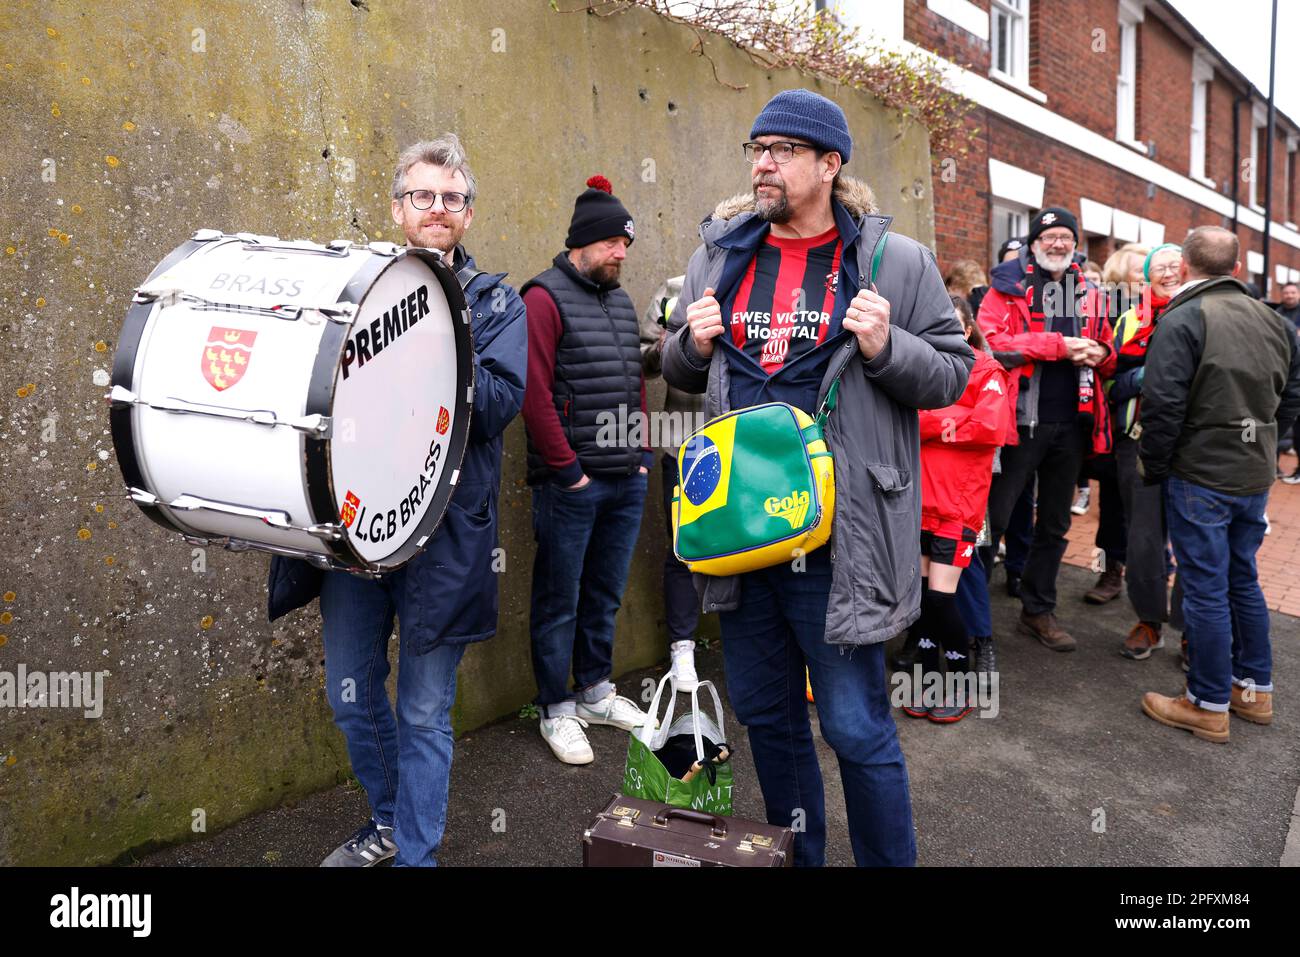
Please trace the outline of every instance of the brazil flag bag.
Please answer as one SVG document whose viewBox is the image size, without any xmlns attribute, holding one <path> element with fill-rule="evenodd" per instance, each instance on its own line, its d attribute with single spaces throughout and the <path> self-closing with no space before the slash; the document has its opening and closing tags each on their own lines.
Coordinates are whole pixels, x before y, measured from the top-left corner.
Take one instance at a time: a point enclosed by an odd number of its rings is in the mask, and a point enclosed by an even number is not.
<svg viewBox="0 0 1300 957">
<path fill-rule="evenodd" d="M 680 482 L 673 494 L 674 553 L 693 572 L 721 576 L 738 574 L 786 562 L 826 544 L 831 534 L 835 497 L 833 458 L 824 440 L 825 423 L 836 402 L 839 380 L 836 376 L 815 418 L 787 403 L 767 403 L 734 411 L 713 419 L 687 438 L 678 453 Z M 882 257 L 886 237 L 882 235 L 863 286 L 868 285 Z"/>
</svg>

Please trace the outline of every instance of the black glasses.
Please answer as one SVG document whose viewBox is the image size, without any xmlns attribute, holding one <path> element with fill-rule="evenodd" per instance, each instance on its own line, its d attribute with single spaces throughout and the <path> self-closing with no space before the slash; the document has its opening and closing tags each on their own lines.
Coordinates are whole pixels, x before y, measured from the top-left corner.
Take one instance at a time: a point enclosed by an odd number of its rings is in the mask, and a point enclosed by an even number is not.
<svg viewBox="0 0 1300 957">
<path fill-rule="evenodd" d="M 431 209 L 437 199 L 441 197 L 443 207 L 447 212 L 454 213 L 462 211 L 466 207 L 468 198 L 465 193 L 455 192 L 438 193 L 425 189 L 409 190 L 402 194 L 402 198 L 410 196 L 412 205 L 415 209 L 423 211 Z"/>
<path fill-rule="evenodd" d="M 777 141 L 767 145 L 753 141 L 742 143 L 742 149 L 746 158 L 751 165 L 757 165 L 761 160 L 764 152 L 770 152 L 773 160 L 778 164 L 783 165 L 791 161 L 796 149 L 802 150 L 811 149 L 808 145 L 784 141 Z"/>
</svg>

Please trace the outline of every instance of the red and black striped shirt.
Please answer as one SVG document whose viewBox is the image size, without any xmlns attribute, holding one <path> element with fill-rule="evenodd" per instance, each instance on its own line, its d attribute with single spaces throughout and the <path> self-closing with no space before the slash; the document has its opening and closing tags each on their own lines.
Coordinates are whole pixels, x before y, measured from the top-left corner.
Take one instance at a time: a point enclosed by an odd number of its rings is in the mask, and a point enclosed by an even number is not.
<svg viewBox="0 0 1300 957">
<path fill-rule="evenodd" d="M 782 238 L 769 235 L 752 259 L 732 301 L 730 323 L 732 342 L 755 361 L 771 377 L 796 358 L 820 345 L 827 337 L 832 321 L 843 248 L 838 229 L 833 227 L 819 236 L 799 239 Z"/>
</svg>

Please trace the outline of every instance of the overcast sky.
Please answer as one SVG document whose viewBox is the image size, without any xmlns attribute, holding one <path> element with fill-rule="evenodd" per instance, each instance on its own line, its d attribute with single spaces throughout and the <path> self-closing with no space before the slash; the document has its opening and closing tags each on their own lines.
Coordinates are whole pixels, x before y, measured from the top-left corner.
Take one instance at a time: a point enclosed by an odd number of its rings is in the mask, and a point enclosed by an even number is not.
<svg viewBox="0 0 1300 957">
<path fill-rule="evenodd" d="M 1172 5 L 1238 70 L 1254 83 L 1263 96 L 1267 96 L 1269 77 L 1269 40 L 1272 0 L 1172 0 Z M 1296 122 L 1300 122 L 1300 2 L 1296 0 L 1279 0 L 1277 32 L 1278 40 L 1275 87 L 1276 107 Z"/>
</svg>

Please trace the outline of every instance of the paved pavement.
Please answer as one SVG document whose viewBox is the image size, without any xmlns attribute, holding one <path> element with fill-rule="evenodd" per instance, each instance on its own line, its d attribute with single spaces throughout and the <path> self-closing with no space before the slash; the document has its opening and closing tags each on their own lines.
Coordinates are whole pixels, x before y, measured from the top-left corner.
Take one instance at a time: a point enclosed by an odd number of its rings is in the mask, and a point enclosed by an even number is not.
<svg viewBox="0 0 1300 957">
<path fill-rule="evenodd" d="M 1264 728 L 1232 719 L 1230 744 L 1216 746 L 1143 717 L 1138 701 L 1145 690 L 1173 693 L 1183 685 L 1175 651 L 1161 650 L 1145 663 L 1129 662 L 1116 653 L 1132 615 L 1122 598 L 1100 609 L 1080 601 L 1094 577 L 1084 569 L 1066 567 L 1060 577 L 1060 619 L 1080 640 L 1073 654 L 1053 653 L 1013 631 L 1018 605 L 1005 597 L 999 570 L 992 586 L 1001 667 L 1000 714 L 947 727 L 898 716 L 910 773 L 921 865 L 1276 865 L 1282 859 L 1300 782 L 1300 711 L 1285 692 L 1300 685 L 1300 619 L 1273 615 L 1276 682 L 1282 691 L 1274 724 Z M 597 762 L 581 769 L 556 763 L 538 734 L 535 720 L 510 718 L 467 734 L 457 742 L 447 834 L 441 859 L 445 865 L 578 865 L 581 830 L 621 782 L 626 736 L 610 728 L 590 729 Z M 368 817 L 363 793 L 355 788 L 340 787 L 251 818 L 206 839 L 150 854 L 142 865 L 314 865 Z M 826 778 L 830 864 L 850 865 L 844 807 L 833 752 L 817 738 Z M 761 817 L 761 799 L 744 736 L 733 731 L 737 816 Z M 723 684 L 720 652 L 716 648 L 699 654 L 700 672 Z M 619 687 L 636 692 L 657 671 L 624 676 Z"/>
<path fill-rule="evenodd" d="M 1300 616 L 1300 485 L 1289 485 L 1277 480 L 1271 490 L 1267 514 L 1272 525 L 1257 556 L 1260 580 L 1270 609 L 1294 616 Z M 1095 480 L 1092 484 L 1091 507 L 1085 515 L 1073 517 L 1068 549 L 1064 559 L 1066 563 L 1082 567 L 1093 567 L 1096 550 L 1094 544 L 1098 518 L 1098 492 Z M 1294 471 L 1298 464 L 1295 454 L 1287 453 L 1280 458 L 1281 468 L 1288 473 Z"/>
</svg>

